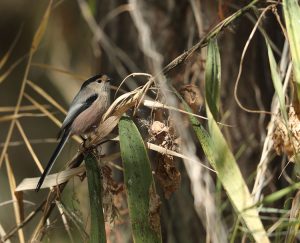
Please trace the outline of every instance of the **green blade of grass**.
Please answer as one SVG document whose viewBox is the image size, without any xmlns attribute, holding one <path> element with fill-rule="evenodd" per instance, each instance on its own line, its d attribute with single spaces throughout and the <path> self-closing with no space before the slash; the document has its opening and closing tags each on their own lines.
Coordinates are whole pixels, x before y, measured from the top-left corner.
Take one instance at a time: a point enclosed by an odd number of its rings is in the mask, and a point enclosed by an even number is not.
<svg viewBox="0 0 300 243">
<path fill-rule="evenodd" d="M 290 50 L 292 58 L 293 65 L 295 77 L 296 79 L 297 88 L 297 92 L 298 102 L 300 99 L 300 33 L 300 8 L 298 4 L 298 0 L 283 0 L 283 9 L 287 32 L 289 42 L 290 46 Z"/>
<path fill-rule="evenodd" d="M 218 115 L 219 108 L 220 92 L 221 76 L 219 71 L 220 69 L 220 56 L 217 41 L 216 39 L 211 39 L 208 44 L 206 65 L 205 78 L 206 82 L 205 83 L 205 93 L 206 101 L 208 104 L 215 119 L 217 119 Z"/>
<path fill-rule="evenodd" d="M 262 203 L 264 204 L 268 204 L 273 203 L 280 199 L 296 190 L 300 189 L 300 182 L 293 184 L 292 185 L 276 191 L 277 192 L 271 193 L 273 194 L 268 195 L 263 199 Z"/>
<path fill-rule="evenodd" d="M 286 123 L 288 122 L 288 118 L 286 109 L 285 104 L 285 99 L 284 94 L 283 87 L 280 76 L 277 69 L 277 65 L 271 48 L 268 42 L 267 38 L 265 38 L 267 46 L 268 52 L 269 62 L 270 66 L 271 74 L 272 79 L 276 94 L 277 94 L 279 102 L 281 113 Z"/>
<path fill-rule="evenodd" d="M 211 112 L 210 114 L 210 121 L 214 122 L 215 130 L 213 127 L 213 133 L 218 133 L 216 134 L 210 135 L 197 119 L 197 118 L 191 115 L 189 117 L 192 127 L 210 164 L 217 171 L 217 175 L 222 184 L 234 207 L 241 218 L 246 224 L 254 239 L 258 242 L 270 242 L 260 220 L 257 209 L 253 205 L 252 199 L 250 193 L 238 167 L 233 155 L 228 146 L 216 123 L 212 118 Z M 176 90 L 172 89 L 181 101 L 188 112 L 193 112 Z M 222 147 L 225 146 L 223 149 L 219 148 L 216 149 L 216 142 L 220 136 Z"/>
<path fill-rule="evenodd" d="M 119 123 L 119 130 L 121 154 L 124 171 L 124 179 L 126 187 L 129 211 L 132 228 L 133 238 L 135 243 L 152 243 L 161 242 L 160 224 L 157 222 L 159 226 L 155 231 L 150 223 L 151 220 L 149 214 L 150 205 L 151 197 L 150 199 L 151 192 L 155 192 L 155 189 L 150 162 L 147 153 L 143 140 L 135 124 L 129 118 L 123 117 Z"/>
<path fill-rule="evenodd" d="M 207 105 L 207 113 L 209 120 L 209 129 L 211 141 L 210 144 L 211 145 L 210 150 L 213 151 L 212 155 L 214 163 L 211 164 L 216 166 L 213 168 L 216 170 L 219 178 L 227 194 L 231 201 L 239 216 L 243 221 L 249 230 L 256 242 L 269 242 L 267 235 L 261 221 L 256 207 L 253 207 L 253 201 L 248 188 L 242 175 L 235 159 L 228 145 L 219 128 L 210 111 Z"/>
<path fill-rule="evenodd" d="M 217 175 L 238 214 L 247 226 L 253 237 L 258 242 L 269 242 L 267 235 L 258 214 L 256 207 L 254 207 L 250 193 L 238 167 L 233 155 L 228 146 L 216 123 L 212 117 L 210 112 L 210 121 L 214 123 L 212 127 L 213 134 L 211 136 L 194 116 L 190 115 L 189 118 L 193 129 L 209 162 L 217 172 Z M 183 103 L 187 111 L 192 112 L 192 111 L 178 93 L 174 90 L 177 96 Z M 221 141 L 217 141 L 219 136 Z"/>
<path fill-rule="evenodd" d="M 213 162 L 211 163 L 217 172 L 218 177 L 239 216 L 244 222 L 255 241 L 260 242 L 269 242 L 269 240 L 259 216 L 257 209 L 253 205 L 253 201 L 248 188 L 239 168 L 232 152 L 216 122 L 215 118 L 216 116 L 216 106 L 218 108 L 221 71 L 221 67 L 218 47 L 216 41 L 212 41 L 209 46 L 207 55 L 206 74 L 206 86 L 209 92 L 206 92 L 206 111 L 208 119 L 208 123 L 210 138 L 208 142 L 210 151 L 209 155 Z M 198 133 L 197 136 L 200 137 L 202 135 Z M 199 138 L 200 142 L 204 138 Z M 213 95 L 210 97 L 207 95 Z"/>
<path fill-rule="evenodd" d="M 92 154 L 89 153 L 85 158 L 86 171 L 87 175 L 89 195 L 91 212 L 91 226 L 90 237 L 89 242 L 94 243 L 106 243 L 105 225 L 103 212 L 102 201 L 102 196 L 101 191 L 102 185 L 99 171 L 97 161 Z"/>
</svg>

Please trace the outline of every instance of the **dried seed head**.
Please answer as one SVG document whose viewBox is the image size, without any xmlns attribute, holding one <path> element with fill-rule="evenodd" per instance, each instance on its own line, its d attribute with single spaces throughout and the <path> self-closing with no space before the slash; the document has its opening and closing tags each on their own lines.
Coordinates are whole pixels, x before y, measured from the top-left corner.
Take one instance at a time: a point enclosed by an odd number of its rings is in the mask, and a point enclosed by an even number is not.
<svg viewBox="0 0 300 243">
<path fill-rule="evenodd" d="M 294 161 L 296 155 L 299 153 L 300 149 L 300 122 L 298 116 L 297 116 L 293 107 L 292 106 L 289 110 L 288 119 L 288 124 L 286 125 L 282 119 L 278 117 L 275 121 L 275 129 L 272 137 L 273 141 L 273 145 L 275 150 L 278 155 L 286 154 L 288 156 L 289 160 Z"/>
</svg>

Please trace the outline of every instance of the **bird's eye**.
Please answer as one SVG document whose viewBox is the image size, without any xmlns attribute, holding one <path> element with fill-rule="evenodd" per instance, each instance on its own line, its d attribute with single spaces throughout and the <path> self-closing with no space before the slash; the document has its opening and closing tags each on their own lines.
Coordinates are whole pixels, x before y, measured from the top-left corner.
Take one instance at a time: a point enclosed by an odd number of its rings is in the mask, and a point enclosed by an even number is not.
<svg viewBox="0 0 300 243">
<path fill-rule="evenodd" d="M 102 83 L 102 81 L 103 80 L 99 79 L 98 78 L 97 83 Z"/>
</svg>

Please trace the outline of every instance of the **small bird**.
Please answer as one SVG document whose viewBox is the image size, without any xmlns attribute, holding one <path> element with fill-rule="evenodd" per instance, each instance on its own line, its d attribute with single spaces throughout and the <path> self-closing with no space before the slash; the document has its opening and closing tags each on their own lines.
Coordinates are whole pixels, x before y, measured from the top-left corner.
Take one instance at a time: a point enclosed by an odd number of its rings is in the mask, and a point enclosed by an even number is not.
<svg viewBox="0 0 300 243">
<path fill-rule="evenodd" d="M 106 75 L 102 75 L 100 74 L 90 78 L 83 83 L 80 90 L 74 98 L 71 104 L 65 119 L 64 120 L 58 136 L 59 142 L 50 159 L 46 167 L 37 184 L 36 191 L 39 191 L 46 177 L 50 171 L 56 160 L 70 136 L 75 135 L 85 135 L 93 131 L 98 125 L 103 115 L 108 108 L 110 101 L 110 87 L 109 82 L 111 79 Z"/>
</svg>

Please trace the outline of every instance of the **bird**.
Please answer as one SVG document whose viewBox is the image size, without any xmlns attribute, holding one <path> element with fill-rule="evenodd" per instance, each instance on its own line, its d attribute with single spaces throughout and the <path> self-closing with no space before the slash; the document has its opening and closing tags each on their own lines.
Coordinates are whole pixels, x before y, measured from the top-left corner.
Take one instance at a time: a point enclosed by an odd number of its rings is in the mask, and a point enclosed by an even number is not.
<svg viewBox="0 0 300 243">
<path fill-rule="evenodd" d="M 58 136 L 59 141 L 49 161 L 38 182 L 35 190 L 37 193 L 40 189 L 46 177 L 49 173 L 55 162 L 70 136 L 75 135 L 85 136 L 87 135 L 97 128 L 103 115 L 108 108 L 110 104 L 110 83 L 111 79 L 107 75 L 103 74 L 98 74 L 86 80 L 82 85 L 79 91 L 76 95 L 71 103 L 70 107 L 60 129 Z"/>
</svg>

